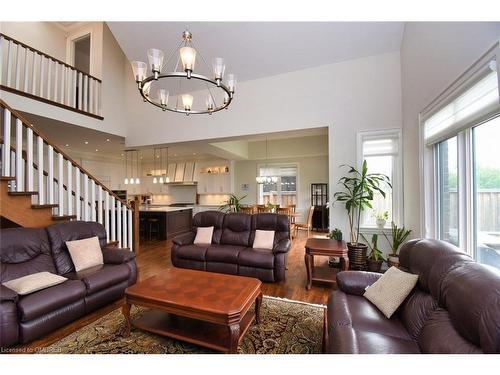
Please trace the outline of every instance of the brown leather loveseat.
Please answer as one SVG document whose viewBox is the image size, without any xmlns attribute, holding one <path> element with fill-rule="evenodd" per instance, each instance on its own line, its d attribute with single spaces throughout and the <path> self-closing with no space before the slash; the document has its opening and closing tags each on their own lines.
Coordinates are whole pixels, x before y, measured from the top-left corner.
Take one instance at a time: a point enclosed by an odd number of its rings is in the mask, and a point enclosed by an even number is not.
<svg viewBox="0 0 500 375">
<path fill-rule="evenodd" d="M 285 279 L 286 256 L 291 247 L 289 221 L 286 215 L 267 213 L 258 214 L 232 213 L 225 214 L 218 211 L 204 211 L 196 214 L 193 219 L 193 230 L 173 239 L 174 244 L 172 248 L 171 257 L 173 265 L 177 267 L 253 277 L 265 282 L 275 282 Z M 253 249 L 252 246 L 256 230 L 275 230 L 274 245 L 272 250 Z M 197 245 L 193 244 L 196 234 L 196 227 L 214 227 L 211 245 Z"/>
<path fill-rule="evenodd" d="M 424 239 L 410 241 L 401 248 L 400 263 L 403 270 L 419 276 L 417 285 L 392 317 L 388 319 L 363 296 L 365 288 L 375 282 L 382 275 L 374 273 L 352 271 L 340 272 L 337 276 L 337 283 L 339 290 L 332 292 L 329 297 L 325 323 L 325 351 L 329 353 L 478 353 L 500 353 L 500 271 L 477 263 L 454 246 L 442 241 Z"/>
<path fill-rule="evenodd" d="M 1 283 L 31 274 L 44 271 L 64 276 L 69 280 L 57 285 L 24 296 L 20 296 L 0 283 L 0 347 L 5 347 L 20 343 L 24 344 L 42 336 L 82 316 L 122 297 L 127 286 L 136 283 L 137 273 L 134 253 L 126 249 L 106 248 L 106 233 L 104 227 L 99 223 L 74 221 L 66 223 L 55 224 L 46 228 L 20 228 L 4 229 L 0 231 L 1 244 L 0 249 L 1 270 L 0 275 Z M 65 244 L 66 241 L 76 240 L 98 236 L 103 254 L 104 265 L 76 272 Z"/>
</svg>

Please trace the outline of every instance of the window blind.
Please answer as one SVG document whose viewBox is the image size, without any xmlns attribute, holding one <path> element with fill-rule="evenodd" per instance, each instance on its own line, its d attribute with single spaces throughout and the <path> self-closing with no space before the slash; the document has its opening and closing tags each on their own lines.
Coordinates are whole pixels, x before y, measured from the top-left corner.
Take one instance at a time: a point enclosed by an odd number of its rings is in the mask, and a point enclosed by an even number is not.
<svg viewBox="0 0 500 375">
<path fill-rule="evenodd" d="M 373 139 L 363 140 L 362 151 L 363 149 L 363 157 L 373 156 L 390 155 L 396 155 L 398 152 L 398 143 L 396 138 L 385 138 L 381 139 Z"/>
<path fill-rule="evenodd" d="M 462 93 L 446 103 L 430 116 L 424 123 L 424 135 L 426 144 L 431 145 L 456 135 L 461 131 L 478 123 L 500 112 L 499 92 L 498 85 L 498 79 L 496 71 L 489 70 L 488 73 L 467 89 Z"/>
</svg>

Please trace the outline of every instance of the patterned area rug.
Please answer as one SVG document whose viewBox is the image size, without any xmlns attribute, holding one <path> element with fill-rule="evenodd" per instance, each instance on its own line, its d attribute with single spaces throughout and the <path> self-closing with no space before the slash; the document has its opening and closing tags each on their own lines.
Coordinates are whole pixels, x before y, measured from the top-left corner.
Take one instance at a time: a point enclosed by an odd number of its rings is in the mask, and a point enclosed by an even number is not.
<svg viewBox="0 0 500 375">
<path fill-rule="evenodd" d="M 261 324 L 253 323 L 240 343 L 238 350 L 239 354 L 302 354 L 321 353 L 323 324 L 323 310 L 321 306 L 306 304 L 294 301 L 269 297 L 264 297 L 261 309 Z M 46 348 L 44 353 L 91 354 L 108 354 L 125 353 L 148 354 L 168 354 L 213 353 L 213 351 L 190 344 L 156 335 L 136 329 L 132 330 L 131 335 L 127 338 L 121 337 L 124 326 L 124 320 L 120 308 Z M 133 306 L 131 312 L 132 319 L 139 317 L 144 310 Z"/>
</svg>

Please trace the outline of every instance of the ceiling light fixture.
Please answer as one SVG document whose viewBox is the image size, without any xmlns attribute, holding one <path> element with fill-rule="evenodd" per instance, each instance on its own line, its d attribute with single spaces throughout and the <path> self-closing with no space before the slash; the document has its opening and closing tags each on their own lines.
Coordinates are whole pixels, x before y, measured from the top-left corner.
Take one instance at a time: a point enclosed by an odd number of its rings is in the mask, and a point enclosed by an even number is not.
<svg viewBox="0 0 500 375">
<path fill-rule="evenodd" d="M 263 175 L 260 175 L 256 177 L 256 182 L 259 184 L 273 184 L 278 182 L 278 177 L 276 176 L 271 176 L 270 173 L 268 166 L 268 140 L 266 136 L 265 151 L 266 155 L 264 171 Z"/>
<path fill-rule="evenodd" d="M 148 77 L 148 64 L 140 61 L 132 61 L 131 63 L 135 79 L 140 93 L 144 100 L 160 108 L 164 111 L 169 111 L 187 114 L 211 114 L 226 108 L 230 105 L 235 91 L 236 79 L 235 74 L 228 74 L 224 82 L 225 64 L 224 59 L 220 57 L 213 58 L 211 68 L 194 46 L 192 33 L 187 30 L 182 33 L 182 41 L 166 61 L 163 51 L 156 49 L 147 49 L 150 73 Z M 193 107 L 195 97 L 183 91 L 182 84 L 186 80 L 199 80 L 204 84 L 206 91 L 202 94 L 205 98 L 205 106 L 197 109 Z M 172 88 L 170 92 L 176 91 L 176 103 L 169 106 L 169 90 L 158 87 L 156 99 L 151 96 L 151 85 L 158 85 L 163 78 L 168 83 L 177 80 L 176 84 L 167 86 Z M 198 55 L 212 77 L 194 72 Z M 169 62 L 174 69 L 169 71 Z M 174 66 L 174 56 L 178 56 Z M 192 85 L 190 89 L 184 89 L 193 91 Z M 162 70 L 168 71 L 162 73 Z"/>
</svg>

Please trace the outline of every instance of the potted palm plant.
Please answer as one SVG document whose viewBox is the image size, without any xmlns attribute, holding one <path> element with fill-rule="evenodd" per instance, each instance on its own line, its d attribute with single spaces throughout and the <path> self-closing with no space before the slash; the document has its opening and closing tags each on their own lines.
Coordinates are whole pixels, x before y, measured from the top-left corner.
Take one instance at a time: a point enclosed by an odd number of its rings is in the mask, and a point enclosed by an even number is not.
<svg viewBox="0 0 500 375">
<path fill-rule="evenodd" d="M 403 226 L 400 229 L 393 221 L 391 224 L 391 234 L 392 242 L 384 231 L 383 234 L 391 247 L 391 252 L 388 257 L 387 263 L 390 268 L 392 266 L 399 267 L 399 256 L 398 252 L 401 245 L 404 243 L 411 233 L 411 230 L 407 229 Z"/>
<path fill-rule="evenodd" d="M 241 208 L 241 202 L 246 196 L 246 195 L 242 197 L 238 198 L 235 194 L 231 194 L 227 200 L 223 202 L 223 204 L 219 206 L 219 210 L 221 211 L 228 212 L 239 212 Z"/>
<path fill-rule="evenodd" d="M 341 167 L 345 167 L 349 168 L 347 175 L 339 179 L 339 183 L 344 189 L 334 194 L 335 201 L 342 202 L 344 205 L 348 215 L 350 230 L 350 242 L 347 243 L 348 249 L 348 255 L 352 269 L 366 269 L 366 263 L 367 245 L 363 243 L 359 242 L 359 229 L 361 214 L 365 209 L 371 209 L 375 192 L 379 192 L 385 199 L 385 192 L 383 189 L 386 185 L 391 187 L 390 180 L 388 176 L 381 174 L 369 174 L 366 160 L 364 160 L 360 172 L 355 167 L 342 165 Z"/>
<path fill-rule="evenodd" d="M 367 243 L 371 250 L 370 254 L 367 258 L 367 265 L 368 271 L 375 272 L 380 272 L 382 264 L 384 260 L 382 251 L 378 247 L 378 234 L 372 234 L 371 245 L 369 243 L 363 235 L 362 236 Z"/>
</svg>

